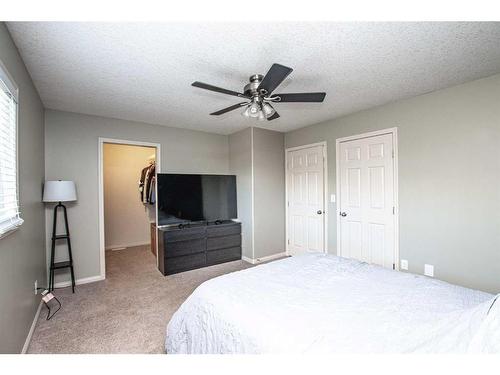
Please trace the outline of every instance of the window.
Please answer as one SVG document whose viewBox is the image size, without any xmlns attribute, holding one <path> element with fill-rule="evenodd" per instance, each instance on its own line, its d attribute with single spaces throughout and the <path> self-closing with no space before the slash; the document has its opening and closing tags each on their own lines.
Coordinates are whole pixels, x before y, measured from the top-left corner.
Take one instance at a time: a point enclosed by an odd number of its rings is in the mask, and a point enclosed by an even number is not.
<svg viewBox="0 0 500 375">
<path fill-rule="evenodd" d="M 17 88 L 0 63 L 0 238 L 4 236 L 21 225 L 23 221 L 20 217 L 19 212 L 18 195 L 17 150 Z"/>
</svg>

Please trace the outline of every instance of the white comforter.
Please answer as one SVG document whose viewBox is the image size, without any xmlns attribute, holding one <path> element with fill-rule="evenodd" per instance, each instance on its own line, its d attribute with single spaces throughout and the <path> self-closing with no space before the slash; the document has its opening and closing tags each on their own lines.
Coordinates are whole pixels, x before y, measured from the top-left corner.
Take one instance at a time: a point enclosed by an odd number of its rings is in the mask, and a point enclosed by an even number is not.
<svg viewBox="0 0 500 375">
<path fill-rule="evenodd" d="M 500 303 L 493 304 L 493 295 L 468 289 L 425 277 L 389 270 L 357 261 L 324 254 L 306 254 L 277 261 L 214 278 L 200 285 L 173 316 L 167 327 L 166 353 L 368 353 L 500 351 L 500 318 L 491 320 L 492 313 L 500 317 Z M 497 332 L 492 334 L 491 327 L 497 327 Z M 490 321 L 486 319 L 489 311 Z"/>
</svg>

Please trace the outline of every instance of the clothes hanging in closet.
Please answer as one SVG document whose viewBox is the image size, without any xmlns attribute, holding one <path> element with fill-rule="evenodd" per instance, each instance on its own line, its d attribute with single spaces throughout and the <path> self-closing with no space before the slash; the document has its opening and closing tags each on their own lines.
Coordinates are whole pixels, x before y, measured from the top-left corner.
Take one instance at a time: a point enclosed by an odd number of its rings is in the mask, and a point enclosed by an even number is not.
<svg viewBox="0 0 500 375">
<path fill-rule="evenodd" d="M 150 166 L 149 166 L 142 169 L 140 178 L 139 183 L 139 188 L 140 198 L 141 202 L 143 202 L 144 194 L 144 185 L 146 173 Z"/>
<path fill-rule="evenodd" d="M 149 197 L 149 203 L 151 204 L 155 204 L 156 202 L 156 188 L 155 190 L 156 185 L 155 182 L 156 178 L 157 177 L 153 176 L 151 184 L 151 187 Z"/>
<path fill-rule="evenodd" d="M 139 183 L 139 189 L 141 202 L 145 204 L 149 203 L 153 204 L 155 201 L 151 202 L 152 192 L 152 187 L 154 186 L 155 172 L 155 163 L 153 162 L 152 164 L 146 167 L 141 171 L 141 175 Z"/>
</svg>

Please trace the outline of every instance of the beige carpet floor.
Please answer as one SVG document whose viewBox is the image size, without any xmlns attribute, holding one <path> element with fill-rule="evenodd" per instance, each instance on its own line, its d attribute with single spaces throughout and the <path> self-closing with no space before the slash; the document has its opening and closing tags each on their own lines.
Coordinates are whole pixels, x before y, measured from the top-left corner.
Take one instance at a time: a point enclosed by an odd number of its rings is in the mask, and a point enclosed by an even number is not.
<svg viewBox="0 0 500 375">
<path fill-rule="evenodd" d="M 78 285 L 73 295 L 70 288 L 58 289 L 54 292 L 63 304 L 62 308 L 50 321 L 46 320 L 47 309 L 43 305 L 28 351 L 30 353 L 163 353 L 165 337 L 166 325 L 175 311 L 197 286 L 207 280 L 220 275 L 250 267 L 251 265 L 243 261 L 232 262 L 165 277 L 156 269 L 156 261 L 147 246 L 129 248 L 124 250 L 106 252 L 106 280 L 90 284 Z"/>
</svg>

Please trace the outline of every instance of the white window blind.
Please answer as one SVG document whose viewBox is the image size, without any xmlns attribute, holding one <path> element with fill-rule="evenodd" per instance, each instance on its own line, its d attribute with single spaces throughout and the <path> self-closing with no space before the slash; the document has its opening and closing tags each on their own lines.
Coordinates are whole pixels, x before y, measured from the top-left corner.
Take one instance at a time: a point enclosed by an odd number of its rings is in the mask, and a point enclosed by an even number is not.
<svg viewBox="0 0 500 375">
<path fill-rule="evenodd" d="M 19 209 L 18 196 L 17 165 L 17 92 L 13 90 L 13 85 L 5 73 L 0 66 L 0 238 L 21 225 L 23 221 L 20 217 Z"/>
</svg>

